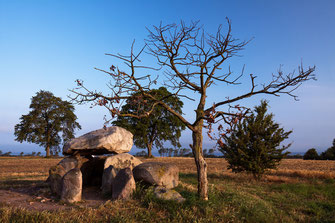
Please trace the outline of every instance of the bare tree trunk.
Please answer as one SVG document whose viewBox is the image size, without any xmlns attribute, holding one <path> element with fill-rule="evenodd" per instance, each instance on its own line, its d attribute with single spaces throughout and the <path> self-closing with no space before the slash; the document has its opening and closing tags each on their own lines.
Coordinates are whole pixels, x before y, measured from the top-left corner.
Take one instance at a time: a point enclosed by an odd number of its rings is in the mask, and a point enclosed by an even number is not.
<svg viewBox="0 0 335 223">
<path fill-rule="evenodd" d="M 151 143 L 147 143 L 147 146 L 148 158 L 152 158 L 153 157 L 152 152 L 152 146 L 153 142 L 149 142 Z"/>
<path fill-rule="evenodd" d="M 50 147 L 48 144 L 45 149 L 46 153 L 46 157 L 50 157 Z"/>
<path fill-rule="evenodd" d="M 47 126 L 47 132 L 46 130 L 47 138 L 46 147 L 45 149 L 46 153 L 46 157 L 50 157 L 50 140 L 51 136 L 49 135 L 51 135 L 50 130 L 51 129 L 49 125 L 49 124 Z M 48 118 L 46 120 L 48 124 L 49 122 L 48 123 Z"/>
<path fill-rule="evenodd" d="M 151 158 L 152 156 L 151 149 L 152 148 L 148 149 L 148 157 Z"/>
<path fill-rule="evenodd" d="M 197 130 L 192 132 L 193 142 L 193 148 L 192 148 L 195 160 L 196 168 L 197 166 L 198 184 L 198 194 L 202 200 L 208 200 L 208 190 L 207 169 L 207 164 L 203 156 L 202 151 L 202 143 L 203 139 L 202 132 L 202 120 L 196 129 Z"/>
</svg>

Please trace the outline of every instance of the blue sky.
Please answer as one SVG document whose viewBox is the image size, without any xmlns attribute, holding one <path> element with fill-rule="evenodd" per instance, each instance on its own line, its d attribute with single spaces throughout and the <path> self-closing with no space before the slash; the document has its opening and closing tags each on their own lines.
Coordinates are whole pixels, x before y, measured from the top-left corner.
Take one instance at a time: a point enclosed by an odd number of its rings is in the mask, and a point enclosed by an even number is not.
<svg viewBox="0 0 335 223">
<path fill-rule="evenodd" d="M 310 1 L 306 0 L 286 1 L 250 0 L 223 1 L 102 1 L 44 0 L 16 1 L 0 0 L 0 150 L 5 151 L 20 152 L 43 151 L 43 148 L 25 143 L 21 144 L 14 141 L 14 127 L 19 121 L 20 116 L 28 113 L 31 96 L 41 89 L 50 91 L 66 100 L 69 90 L 75 87 L 74 81 L 78 78 L 83 80 L 93 89 L 104 88 L 107 78 L 101 73 L 95 71 L 93 67 L 106 68 L 118 62 L 103 54 L 108 53 L 128 53 L 133 40 L 136 39 L 136 46 L 141 47 L 147 35 L 146 29 L 163 22 L 165 24 L 200 20 L 207 32 L 213 33 L 220 24 L 226 25 L 225 17 L 231 18 L 234 37 L 244 40 L 254 38 L 242 53 L 242 57 L 232 58 L 229 62 L 233 70 L 238 73 L 245 63 L 247 74 L 252 73 L 258 76 L 260 81 L 265 80 L 282 65 L 285 72 L 293 72 L 301 62 L 306 66 L 316 66 L 317 81 L 307 82 L 296 91 L 300 101 L 296 102 L 290 97 L 269 97 L 271 110 L 275 115 L 275 119 L 287 130 L 294 130 L 288 142 L 294 142 L 289 151 L 302 153 L 315 146 L 320 152 L 329 147 L 335 137 L 335 40 L 335 1 L 330 0 Z M 76 113 L 83 128 L 77 135 L 99 128 L 103 125 L 103 116 L 108 112 L 100 108 L 89 109 L 89 106 L 76 106 Z M 216 86 L 211 92 L 209 101 L 235 94 L 243 93 L 249 86 L 247 80 L 244 84 L 234 89 L 226 89 L 222 86 Z M 194 104 L 185 101 L 184 111 L 189 119 L 193 118 Z M 190 133 L 185 131 L 181 139 L 182 144 L 186 147 L 191 143 Z M 258 105 L 263 96 L 246 100 L 244 104 L 250 106 Z M 209 147 L 213 144 L 205 138 L 205 146 Z"/>
</svg>

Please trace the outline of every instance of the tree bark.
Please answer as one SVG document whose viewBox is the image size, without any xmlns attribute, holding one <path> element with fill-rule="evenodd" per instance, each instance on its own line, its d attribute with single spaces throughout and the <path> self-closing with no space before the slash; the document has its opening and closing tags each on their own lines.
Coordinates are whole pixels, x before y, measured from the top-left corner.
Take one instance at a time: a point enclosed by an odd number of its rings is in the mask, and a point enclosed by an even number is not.
<svg viewBox="0 0 335 223">
<path fill-rule="evenodd" d="M 208 191 L 207 168 L 207 164 L 203 156 L 203 138 L 202 133 L 204 125 L 204 120 L 205 114 L 204 109 L 206 101 L 206 88 L 202 88 L 200 101 L 199 102 L 196 112 L 196 120 L 194 124 L 193 123 L 192 135 L 193 143 L 192 147 L 192 151 L 194 156 L 195 162 L 197 168 L 198 182 L 198 195 L 201 199 L 206 200 L 208 200 Z M 203 79 L 201 79 L 202 84 L 203 86 Z"/>
<path fill-rule="evenodd" d="M 50 157 L 50 147 L 48 144 L 45 149 L 46 153 L 46 157 Z"/>
<path fill-rule="evenodd" d="M 193 143 L 192 150 L 194 155 L 195 163 L 197 168 L 198 182 L 198 194 L 200 198 L 204 200 L 208 200 L 208 190 L 207 169 L 207 164 L 203 156 L 202 150 L 203 138 L 202 133 L 203 121 L 201 120 L 195 129 L 196 130 L 192 132 Z"/>
<path fill-rule="evenodd" d="M 50 157 L 50 147 L 51 131 L 50 133 L 51 129 L 51 124 L 49 123 L 49 119 L 46 113 L 46 120 L 47 124 L 46 137 L 47 139 L 45 151 L 46 151 L 46 157 Z"/>
<path fill-rule="evenodd" d="M 147 143 L 147 146 L 148 158 L 152 158 L 153 157 L 152 154 L 152 146 L 153 142 L 149 142 L 151 143 Z"/>
</svg>

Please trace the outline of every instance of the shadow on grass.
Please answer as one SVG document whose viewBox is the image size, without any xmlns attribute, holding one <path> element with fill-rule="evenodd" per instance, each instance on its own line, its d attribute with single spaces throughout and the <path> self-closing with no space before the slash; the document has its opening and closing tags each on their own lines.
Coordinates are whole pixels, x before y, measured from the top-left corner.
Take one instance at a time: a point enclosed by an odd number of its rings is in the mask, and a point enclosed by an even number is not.
<svg viewBox="0 0 335 223">
<path fill-rule="evenodd" d="M 3 180 L 1 181 L 0 182 L 0 189 L 15 188 L 30 186 L 47 186 L 47 183 L 45 181 L 41 180 Z"/>
<path fill-rule="evenodd" d="M 30 195 L 34 194 L 42 189 L 45 190 L 49 189 L 48 188 L 48 184 L 44 181 L 40 180 L 3 180 L 1 181 L 0 182 L 0 189 L 5 190 L 11 190 L 16 192 Z"/>
<path fill-rule="evenodd" d="M 154 209 L 158 213 L 165 213 L 162 215 L 165 215 L 169 221 L 176 222 L 192 222 L 196 219 L 204 219 L 208 217 L 207 213 L 209 209 L 215 201 L 215 198 L 210 202 L 205 201 L 199 198 L 198 194 L 194 191 L 190 191 L 180 186 L 173 189 L 182 195 L 186 199 L 184 202 L 178 203 L 177 201 L 169 200 L 164 200 L 157 198 L 154 194 L 154 187 L 136 183 L 136 191 L 132 197 L 137 200 L 143 208 L 148 209 Z M 193 178 L 197 176 L 193 174 L 183 174 L 183 177 L 187 178 L 188 177 Z"/>
<path fill-rule="evenodd" d="M 0 189 L 4 191 L 7 191 L 7 193 L 12 194 L 12 196 L 16 196 L 19 194 L 23 195 L 28 196 L 28 198 L 33 200 L 36 197 L 43 197 L 49 199 L 53 199 L 57 198 L 51 193 L 48 183 L 42 180 L 26 180 L 23 179 L 19 180 L 4 180 L 0 181 Z"/>
<path fill-rule="evenodd" d="M 240 182 L 253 182 L 256 180 L 250 175 L 241 173 L 237 174 L 222 174 L 210 173 L 212 174 L 208 174 L 208 180 L 216 180 Z M 187 182 L 188 183 L 197 184 L 197 174 L 193 173 L 185 173 L 187 174 L 180 173 L 180 178 Z"/>
</svg>

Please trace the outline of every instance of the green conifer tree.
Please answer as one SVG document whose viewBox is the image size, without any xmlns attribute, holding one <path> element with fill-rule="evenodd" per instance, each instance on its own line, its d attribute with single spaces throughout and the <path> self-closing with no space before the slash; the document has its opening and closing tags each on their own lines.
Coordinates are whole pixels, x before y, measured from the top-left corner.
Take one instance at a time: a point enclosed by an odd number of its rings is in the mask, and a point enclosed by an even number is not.
<svg viewBox="0 0 335 223">
<path fill-rule="evenodd" d="M 285 132 L 284 129 L 279 127 L 279 124 L 273 121 L 273 114 L 266 114 L 267 112 L 268 102 L 263 100 L 260 105 L 255 107 L 255 112 L 239 123 L 237 123 L 231 134 L 223 136 L 225 142 L 220 144 L 220 150 L 224 155 L 229 164 L 229 168 L 234 172 L 245 172 L 253 174 L 255 179 L 260 179 L 267 169 L 275 169 L 279 163 L 289 152 L 284 152 L 291 144 L 280 147 L 281 142 L 286 139 L 292 131 Z"/>
</svg>

